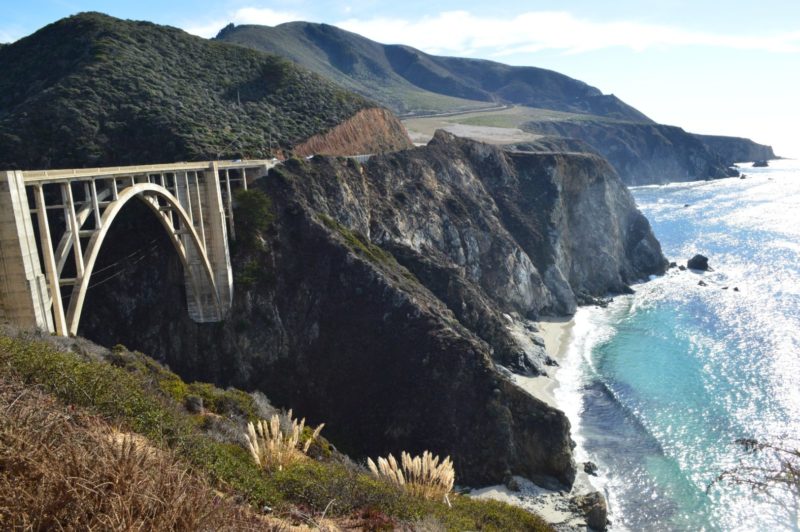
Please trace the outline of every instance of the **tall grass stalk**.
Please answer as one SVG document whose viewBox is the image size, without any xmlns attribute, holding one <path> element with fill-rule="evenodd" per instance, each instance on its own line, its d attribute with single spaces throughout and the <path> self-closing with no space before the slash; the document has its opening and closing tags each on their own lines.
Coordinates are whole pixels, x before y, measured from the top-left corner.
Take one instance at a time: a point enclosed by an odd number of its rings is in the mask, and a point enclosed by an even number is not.
<svg viewBox="0 0 800 532">
<path fill-rule="evenodd" d="M 280 416 L 276 413 L 268 420 L 263 419 L 256 422 L 248 423 L 246 436 L 249 450 L 256 463 L 261 467 L 269 471 L 279 471 L 290 464 L 306 455 L 313 442 L 317 438 L 324 427 L 324 423 L 319 425 L 305 442 L 300 443 L 305 425 L 305 419 L 298 421 L 292 417 L 292 413 L 290 409 L 286 416 L 285 424 L 282 428 Z"/>
<path fill-rule="evenodd" d="M 400 464 L 390 453 L 387 458 L 379 457 L 376 464 L 370 457 L 367 461 L 367 465 L 375 477 L 385 479 L 402 487 L 411 494 L 433 500 L 442 500 L 450 506 L 449 495 L 454 485 L 455 475 L 453 465 L 449 456 L 442 460 L 428 451 L 424 451 L 422 455 L 413 457 L 404 450 L 401 454 Z"/>
</svg>

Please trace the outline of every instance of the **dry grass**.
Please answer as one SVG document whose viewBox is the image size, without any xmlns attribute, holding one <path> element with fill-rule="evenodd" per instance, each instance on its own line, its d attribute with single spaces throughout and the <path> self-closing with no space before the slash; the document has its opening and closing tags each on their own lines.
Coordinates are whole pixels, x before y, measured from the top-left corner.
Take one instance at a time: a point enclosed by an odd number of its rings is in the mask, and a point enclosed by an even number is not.
<svg viewBox="0 0 800 532">
<path fill-rule="evenodd" d="M 391 454 L 386 458 L 379 457 L 377 464 L 369 457 L 367 463 L 371 472 L 378 478 L 383 478 L 402 487 L 411 494 L 431 500 L 442 500 L 450 505 L 448 494 L 451 492 L 454 484 L 455 476 L 453 465 L 449 456 L 440 462 L 439 456 L 434 456 L 428 451 L 424 451 L 422 456 L 412 457 L 404 451 L 401 454 L 401 463 L 399 464 Z"/>
<path fill-rule="evenodd" d="M 258 465 L 268 471 L 281 471 L 285 467 L 305 456 L 313 442 L 317 438 L 324 427 L 324 423 L 319 425 L 301 445 L 301 439 L 305 426 L 305 419 L 298 421 L 291 416 L 293 411 L 289 410 L 282 425 L 280 415 L 274 414 L 269 421 L 263 419 L 255 423 L 249 422 L 246 436 L 249 450 L 253 458 Z"/>
<path fill-rule="evenodd" d="M 84 414 L 73 407 L 64 407 L 50 397 L 17 381 L 6 378 L 0 381 L 0 529 L 7 530 L 269 530 L 280 529 L 244 507 L 236 505 L 221 494 L 213 491 L 206 482 L 191 472 L 170 453 L 152 446 L 146 439 L 115 431 L 100 419 Z"/>
</svg>

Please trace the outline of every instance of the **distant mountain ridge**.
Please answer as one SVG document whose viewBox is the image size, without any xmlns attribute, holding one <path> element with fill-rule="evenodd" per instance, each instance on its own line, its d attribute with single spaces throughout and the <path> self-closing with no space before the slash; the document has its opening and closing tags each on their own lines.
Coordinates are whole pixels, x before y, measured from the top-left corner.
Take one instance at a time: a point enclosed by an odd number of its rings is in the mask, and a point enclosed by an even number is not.
<svg viewBox="0 0 800 532">
<path fill-rule="evenodd" d="M 434 56 L 407 46 L 382 44 L 331 25 L 292 21 L 274 27 L 230 24 L 218 33 L 216 40 L 274 53 L 304 66 L 348 89 L 376 100 L 403 116 L 474 110 L 501 104 L 517 105 L 574 114 L 574 118 L 521 123 L 513 126 L 532 133 L 578 140 L 608 160 L 628 185 L 727 177 L 733 173 L 728 167 L 738 161 L 776 158 L 771 148 L 746 139 L 691 134 L 678 127 L 657 124 L 639 111 L 612 95 L 604 95 L 595 87 L 556 72 L 534 67 L 516 67 L 485 60 Z M 526 143 L 533 150 L 542 143 Z M 559 144 L 557 140 L 547 140 L 550 145 Z"/>
<path fill-rule="evenodd" d="M 562 111 L 592 114 L 617 119 L 646 122 L 652 122 L 649 118 L 612 95 L 605 95 L 598 89 L 583 82 L 553 71 L 535 67 L 518 67 L 485 60 L 435 56 L 405 45 L 385 45 L 330 25 L 304 22 L 290 22 L 273 27 L 249 25 L 235 26 L 231 24 L 219 32 L 215 39 L 281 55 L 332 79 L 344 87 L 379 101 L 399 114 L 421 114 L 459 108 L 470 108 L 480 104 L 509 103 Z"/>
</svg>

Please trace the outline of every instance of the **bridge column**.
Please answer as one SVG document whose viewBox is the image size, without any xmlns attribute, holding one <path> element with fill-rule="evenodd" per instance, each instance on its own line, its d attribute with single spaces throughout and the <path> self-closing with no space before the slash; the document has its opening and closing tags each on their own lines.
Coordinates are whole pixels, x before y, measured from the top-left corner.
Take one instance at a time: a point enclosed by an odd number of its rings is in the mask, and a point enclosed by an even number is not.
<svg viewBox="0 0 800 532">
<path fill-rule="evenodd" d="M 192 320 L 201 323 L 219 321 L 221 316 L 218 294 L 215 286 L 210 283 L 193 284 L 191 279 L 203 279 L 203 250 L 195 247 L 188 231 L 184 229 L 179 233 L 186 255 L 186 268 L 191 271 L 184 272 L 188 312 Z M 202 211 L 197 203 L 199 198 L 198 189 L 198 183 L 185 171 L 177 171 L 175 175 L 175 182 L 176 196 L 180 204 L 187 213 L 196 232 L 200 235 L 203 222 Z M 200 246 L 205 245 L 201 239 Z"/>
<path fill-rule="evenodd" d="M 211 162 L 209 169 L 204 172 L 204 179 L 201 185 L 203 204 L 203 220 L 205 225 L 206 245 L 206 253 L 214 273 L 215 281 L 223 313 L 223 317 L 231 307 L 233 294 L 233 277 L 230 257 L 224 204 L 223 203 L 217 162 Z"/>
<path fill-rule="evenodd" d="M 0 171 L 0 309 L 1 317 L 23 327 L 36 327 L 51 332 L 55 332 L 52 316 L 47 281 L 42 272 L 22 173 L 17 171 Z"/>
</svg>

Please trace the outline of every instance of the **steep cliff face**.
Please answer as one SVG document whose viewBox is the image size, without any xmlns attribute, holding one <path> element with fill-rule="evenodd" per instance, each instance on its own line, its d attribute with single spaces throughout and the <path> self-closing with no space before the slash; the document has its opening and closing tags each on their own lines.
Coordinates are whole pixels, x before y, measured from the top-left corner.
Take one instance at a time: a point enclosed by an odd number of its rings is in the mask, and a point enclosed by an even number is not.
<svg viewBox="0 0 800 532">
<path fill-rule="evenodd" d="M 414 147 L 402 123 L 389 110 L 378 108 L 372 108 L 360 111 L 350 118 L 326 132 L 313 136 L 293 149 L 294 153 L 301 156 L 316 155 L 349 155 L 379 153 L 402 150 Z"/>
<path fill-rule="evenodd" d="M 746 138 L 708 135 L 694 135 L 698 138 L 712 150 L 720 155 L 727 164 L 760 160 L 768 160 L 775 159 L 776 156 L 771 146 L 763 145 Z"/>
<path fill-rule="evenodd" d="M 530 477 L 548 475 L 570 484 L 575 474 L 566 416 L 512 385 L 503 366 L 517 372 L 540 373 L 549 361 L 543 351 L 526 351 L 511 337 L 508 314 L 521 318 L 572 311 L 583 297 L 624 289 L 634 280 L 663 271 L 666 263 L 648 225 L 614 171 L 600 158 L 590 155 L 507 153 L 496 148 L 438 133 L 429 146 L 375 157 L 364 165 L 346 160 L 317 157 L 309 161 L 291 160 L 256 183 L 273 201 L 276 221 L 255 245 L 237 244 L 233 260 L 238 279 L 233 310 L 224 324 L 197 325 L 186 317 L 179 266 L 169 255 L 157 255 L 159 264 L 133 265 L 128 273 L 91 291 L 80 333 L 103 343 L 121 343 L 157 354 L 184 376 L 264 391 L 276 404 L 290 406 L 315 421 L 325 421 L 332 439 L 354 456 L 427 449 L 453 455 L 461 483 L 476 484 L 500 481 L 507 472 Z M 138 280 L 146 278 L 154 298 L 143 302 Z M 123 246 L 122 234 L 111 241 Z"/>
<path fill-rule="evenodd" d="M 726 161 L 697 137 L 678 127 L 644 123 L 607 121 L 596 119 L 569 121 L 544 121 L 525 124 L 522 129 L 540 134 L 566 137 L 583 141 L 608 160 L 627 185 L 638 185 L 728 177 Z"/>
</svg>

